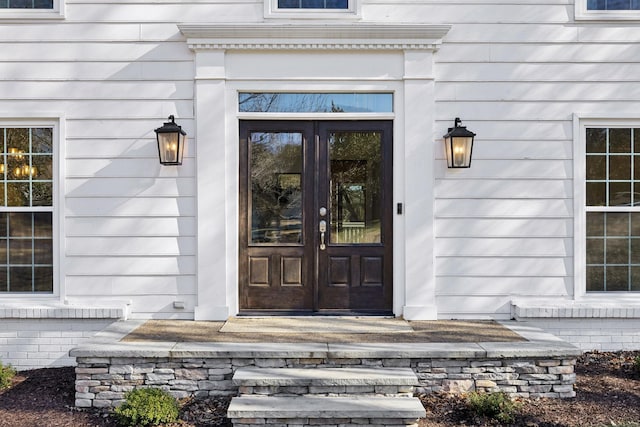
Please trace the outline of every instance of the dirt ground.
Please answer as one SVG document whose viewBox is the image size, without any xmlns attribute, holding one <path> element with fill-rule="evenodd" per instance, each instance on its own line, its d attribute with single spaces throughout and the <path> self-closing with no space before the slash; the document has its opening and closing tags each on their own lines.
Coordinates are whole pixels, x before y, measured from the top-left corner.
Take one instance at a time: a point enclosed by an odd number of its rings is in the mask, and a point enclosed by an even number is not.
<svg viewBox="0 0 640 427">
<path fill-rule="evenodd" d="M 522 408 L 514 425 L 527 427 L 610 426 L 640 427 L 640 374 L 634 370 L 633 360 L 640 352 L 623 352 L 619 353 L 587 353 L 579 359 L 576 369 L 578 375 L 576 387 L 577 397 L 573 399 L 521 399 Z M 0 393 L 0 427 L 6 427 L 86 427 L 93 426 L 97 427 L 116 426 L 114 420 L 108 415 L 92 411 L 80 411 L 73 408 L 74 397 L 73 368 L 50 368 L 22 372 L 16 377 L 12 387 Z M 428 416 L 420 421 L 420 427 L 479 426 L 499 425 L 488 420 L 476 419 L 467 409 L 463 398 L 444 395 L 421 396 Z M 179 427 L 230 426 L 229 420 L 224 417 L 228 399 L 209 399 L 183 402 Z"/>
</svg>

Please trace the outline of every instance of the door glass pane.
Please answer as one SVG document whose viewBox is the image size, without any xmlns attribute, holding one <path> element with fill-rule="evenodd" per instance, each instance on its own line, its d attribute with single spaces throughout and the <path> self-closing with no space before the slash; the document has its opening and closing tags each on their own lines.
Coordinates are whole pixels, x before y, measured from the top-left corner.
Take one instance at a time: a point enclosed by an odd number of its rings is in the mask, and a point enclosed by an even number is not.
<svg viewBox="0 0 640 427">
<path fill-rule="evenodd" d="M 302 183 L 303 163 L 302 134 L 282 132 L 275 133 L 255 132 L 250 134 L 250 176 L 251 230 L 250 243 L 257 244 L 302 244 Z"/>
<path fill-rule="evenodd" d="M 338 244 L 362 244 L 381 243 L 382 192 L 381 187 L 382 168 L 381 155 L 381 132 L 336 132 L 329 135 L 330 167 L 331 233 L 331 242 Z"/>
</svg>

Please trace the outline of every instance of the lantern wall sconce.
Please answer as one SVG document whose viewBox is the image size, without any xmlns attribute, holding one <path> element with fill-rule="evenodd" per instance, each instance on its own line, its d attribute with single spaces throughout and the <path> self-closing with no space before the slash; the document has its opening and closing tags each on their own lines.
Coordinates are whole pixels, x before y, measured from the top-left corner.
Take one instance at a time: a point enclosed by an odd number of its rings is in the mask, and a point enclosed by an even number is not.
<svg viewBox="0 0 640 427">
<path fill-rule="evenodd" d="M 476 134 L 466 129 L 466 126 L 460 126 L 461 121 L 460 118 L 455 118 L 454 124 L 454 128 L 448 128 L 448 133 L 444 136 L 445 150 L 448 168 L 470 168 L 472 151 L 474 138 Z"/>
<path fill-rule="evenodd" d="M 164 165 L 181 165 L 183 158 L 187 134 L 181 127 L 175 123 L 175 119 L 173 115 L 168 116 L 169 122 L 164 123 L 162 127 L 155 129 L 157 139 L 160 164 Z"/>
</svg>

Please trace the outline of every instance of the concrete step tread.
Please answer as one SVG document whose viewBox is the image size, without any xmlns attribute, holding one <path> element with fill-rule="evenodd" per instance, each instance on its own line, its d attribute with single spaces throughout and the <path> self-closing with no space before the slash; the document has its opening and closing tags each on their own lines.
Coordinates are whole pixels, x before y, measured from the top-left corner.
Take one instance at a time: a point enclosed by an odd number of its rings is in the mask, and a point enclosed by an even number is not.
<svg viewBox="0 0 640 427">
<path fill-rule="evenodd" d="M 426 417 L 426 412 L 418 398 L 376 397 L 325 397 L 311 396 L 289 397 L 255 396 L 233 397 L 227 412 L 227 416 L 232 419 L 241 418 L 375 418 L 412 419 Z"/>
<path fill-rule="evenodd" d="M 353 385 L 418 385 L 419 381 L 415 373 L 409 368 L 314 368 L 308 369 L 300 368 L 264 368 L 249 367 L 237 369 L 232 379 L 235 385 L 248 386 L 303 386 L 310 385 L 314 386 Z"/>
</svg>

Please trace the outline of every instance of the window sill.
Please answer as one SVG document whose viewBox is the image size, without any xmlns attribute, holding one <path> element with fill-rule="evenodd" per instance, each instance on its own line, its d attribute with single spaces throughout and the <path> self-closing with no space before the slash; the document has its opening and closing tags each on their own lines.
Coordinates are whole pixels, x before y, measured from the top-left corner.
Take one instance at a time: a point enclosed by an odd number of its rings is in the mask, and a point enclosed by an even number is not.
<svg viewBox="0 0 640 427">
<path fill-rule="evenodd" d="M 278 11 L 276 12 L 270 12 L 265 14 L 264 18 L 268 20 L 274 19 L 305 20 L 314 20 L 316 21 L 329 20 L 333 21 L 338 20 L 351 20 L 355 21 L 361 19 L 361 16 L 355 13 L 349 12 L 340 13 L 332 12 L 320 12 L 316 13 L 292 12 Z"/>
<path fill-rule="evenodd" d="M 623 298 L 617 299 L 611 297 L 595 299 L 588 297 L 578 300 L 568 300 L 564 301 L 552 300 L 512 300 L 512 309 L 513 317 L 517 320 L 522 320 L 534 318 L 559 319 L 566 318 L 580 318 L 607 319 L 614 318 L 623 319 L 640 318 L 640 299 L 634 300 L 630 300 L 626 294 Z"/>
<path fill-rule="evenodd" d="M 0 9 L 0 21 L 9 20 L 21 20 L 25 21 L 32 20 L 62 20 L 66 18 L 62 12 L 55 10 L 28 10 L 6 9 Z"/>
<path fill-rule="evenodd" d="M 640 11 L 580 11 L 576 10 L 575 15 L 575 20 L 578 21 L 636 21 L 640 20 Z"/>
<path fill-rule="evenodd" d="M 127 308 L 125 303 L 106 306 L 67 305 L 62 303 L 16 303 L 6 302 L 0 304 L 0 319 L 112 319 L 117 320 L 126 318 Z"/>
</svg>

